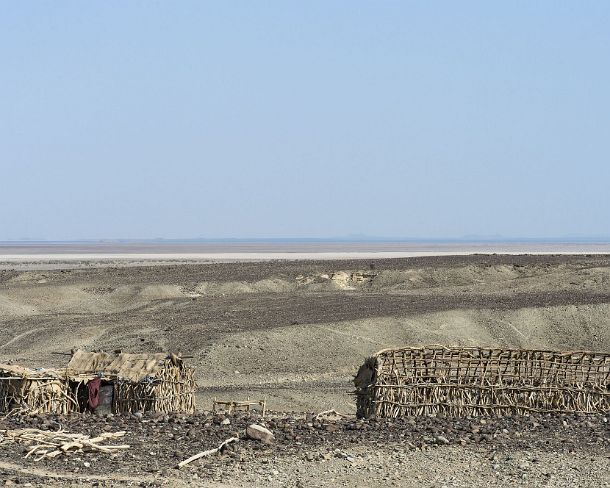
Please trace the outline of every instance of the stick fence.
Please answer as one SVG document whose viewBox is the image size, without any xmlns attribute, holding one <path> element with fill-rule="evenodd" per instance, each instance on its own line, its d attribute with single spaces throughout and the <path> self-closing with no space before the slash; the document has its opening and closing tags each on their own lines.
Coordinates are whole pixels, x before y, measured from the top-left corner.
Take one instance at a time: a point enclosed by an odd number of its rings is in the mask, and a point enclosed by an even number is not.
<svg viewBox="0 0 610 488">
<path fill-rule="evenodd" d="M 525 414 L 529 412 L 578 412 L 589 413 L 610 411 L 610 354 L 587 352 L 562 352 L 536 350 L 427 346 L 412 348 L 386 349 L 369 358 L 360 369 L 355 379 L 358 417 L 392 417 L 443 414 L 454 416 Z"/>
</svg>

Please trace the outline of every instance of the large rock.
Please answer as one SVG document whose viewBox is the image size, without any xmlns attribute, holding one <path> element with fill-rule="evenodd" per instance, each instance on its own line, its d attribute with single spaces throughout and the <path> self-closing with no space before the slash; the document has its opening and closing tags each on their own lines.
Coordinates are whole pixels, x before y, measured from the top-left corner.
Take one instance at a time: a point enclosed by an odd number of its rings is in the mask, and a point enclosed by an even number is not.
<svg viewBox="0 0 610 488">
<path fill-rule="evenodd" d="M 247 427 L 246 432 L 247 436 L 252 439 L 257 440 L 266 444 L 272 443 L 274 436 L 272 432 L 266 428 L 257 424 L 252 424 Z"/>
</svg>

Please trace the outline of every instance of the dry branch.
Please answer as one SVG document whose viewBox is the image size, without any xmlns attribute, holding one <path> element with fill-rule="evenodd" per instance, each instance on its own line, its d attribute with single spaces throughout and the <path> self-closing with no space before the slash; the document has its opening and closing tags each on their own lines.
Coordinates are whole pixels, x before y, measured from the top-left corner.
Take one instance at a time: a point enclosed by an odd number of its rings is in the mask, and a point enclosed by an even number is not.
<svg viewBox="0 0 610 488">
<path fill-rule="evenodd" d="M 331 410 L 326 410 L 318 413 L 315 417 L 315 419 L 319 419 L 320 417 L 334 415 L 345 418 L 348 418 L 354 416 L 352 415 L 341 413 L 334 409 L 329 409 Z"/>
<path fill-rule="evenodd" d="M 181 468 L 200 458 L 208 456 L 216 453 L 221 451 L 227 444 L 238 441 L 238 437 L 232 437 L 222 442 L 218 447 L 198 453 L 181 462 L 176 467 Z"/>
</svg>

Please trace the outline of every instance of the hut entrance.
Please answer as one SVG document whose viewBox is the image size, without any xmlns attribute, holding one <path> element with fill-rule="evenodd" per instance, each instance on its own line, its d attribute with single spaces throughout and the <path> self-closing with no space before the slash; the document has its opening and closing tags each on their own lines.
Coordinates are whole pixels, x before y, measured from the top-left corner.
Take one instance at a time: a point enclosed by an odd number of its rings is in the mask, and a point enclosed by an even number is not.
<svg viewBox="0 0 610 488">
<path fill-rule="evenodd" d="M 88 380 L 80 377 L 76 381 L 75 378 L 69 379 L 70 388 L 77 400 L 78 404 L 78 410 L 81 412 L 89 411 L 101 415 L 113 413 L 114 397 L 114 385 L 115 381 L 111 379 L 106 379 L 101 376 L 95 376 Z"/>
</svg>

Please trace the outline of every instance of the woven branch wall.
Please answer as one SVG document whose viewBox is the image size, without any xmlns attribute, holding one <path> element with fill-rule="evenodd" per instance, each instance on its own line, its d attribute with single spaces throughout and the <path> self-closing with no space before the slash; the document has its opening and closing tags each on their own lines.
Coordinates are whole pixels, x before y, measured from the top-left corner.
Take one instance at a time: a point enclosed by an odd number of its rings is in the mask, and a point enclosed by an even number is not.
<svg viewBox="0 0 610 488">
<path fill-rule="evenodd" d="M 387 349 L 368 359 L 355 377 L 358 417 L 393 417 L 423 415 L 443 413 L 449 416 L 462 416 L 520 414 L 531 412 L 578 412 L 589 413 L 610 411 L 610 354 L 586 352 L 557 352 L 551 351 L 428 346 L 415 348 Z"/>
<path fill-rule="evenodd" d="M 27 409 L 30 413 L 55 413 L 66 414 L 78 408 L 75 400 L 64 381 L 56 378 L 26 378 L 17 376 L 9 377 L 4 371 L 4 375 L 0 381 L 0 412 L 7 412 L 15 408 Z"/>
<path fill-rule="evenodd" d="M 142 411 L 195 413 L 195 397 L 196 383 L 194 377 L 194 369 L 185 367 L 181 368 L 173 367 L 168 364 L 157 372 L 156 377 L 151 381 L 132 382 L 119 380 L 115 382 L 114 401 L 113 410 L 117 413 Z"/>
</svg>

